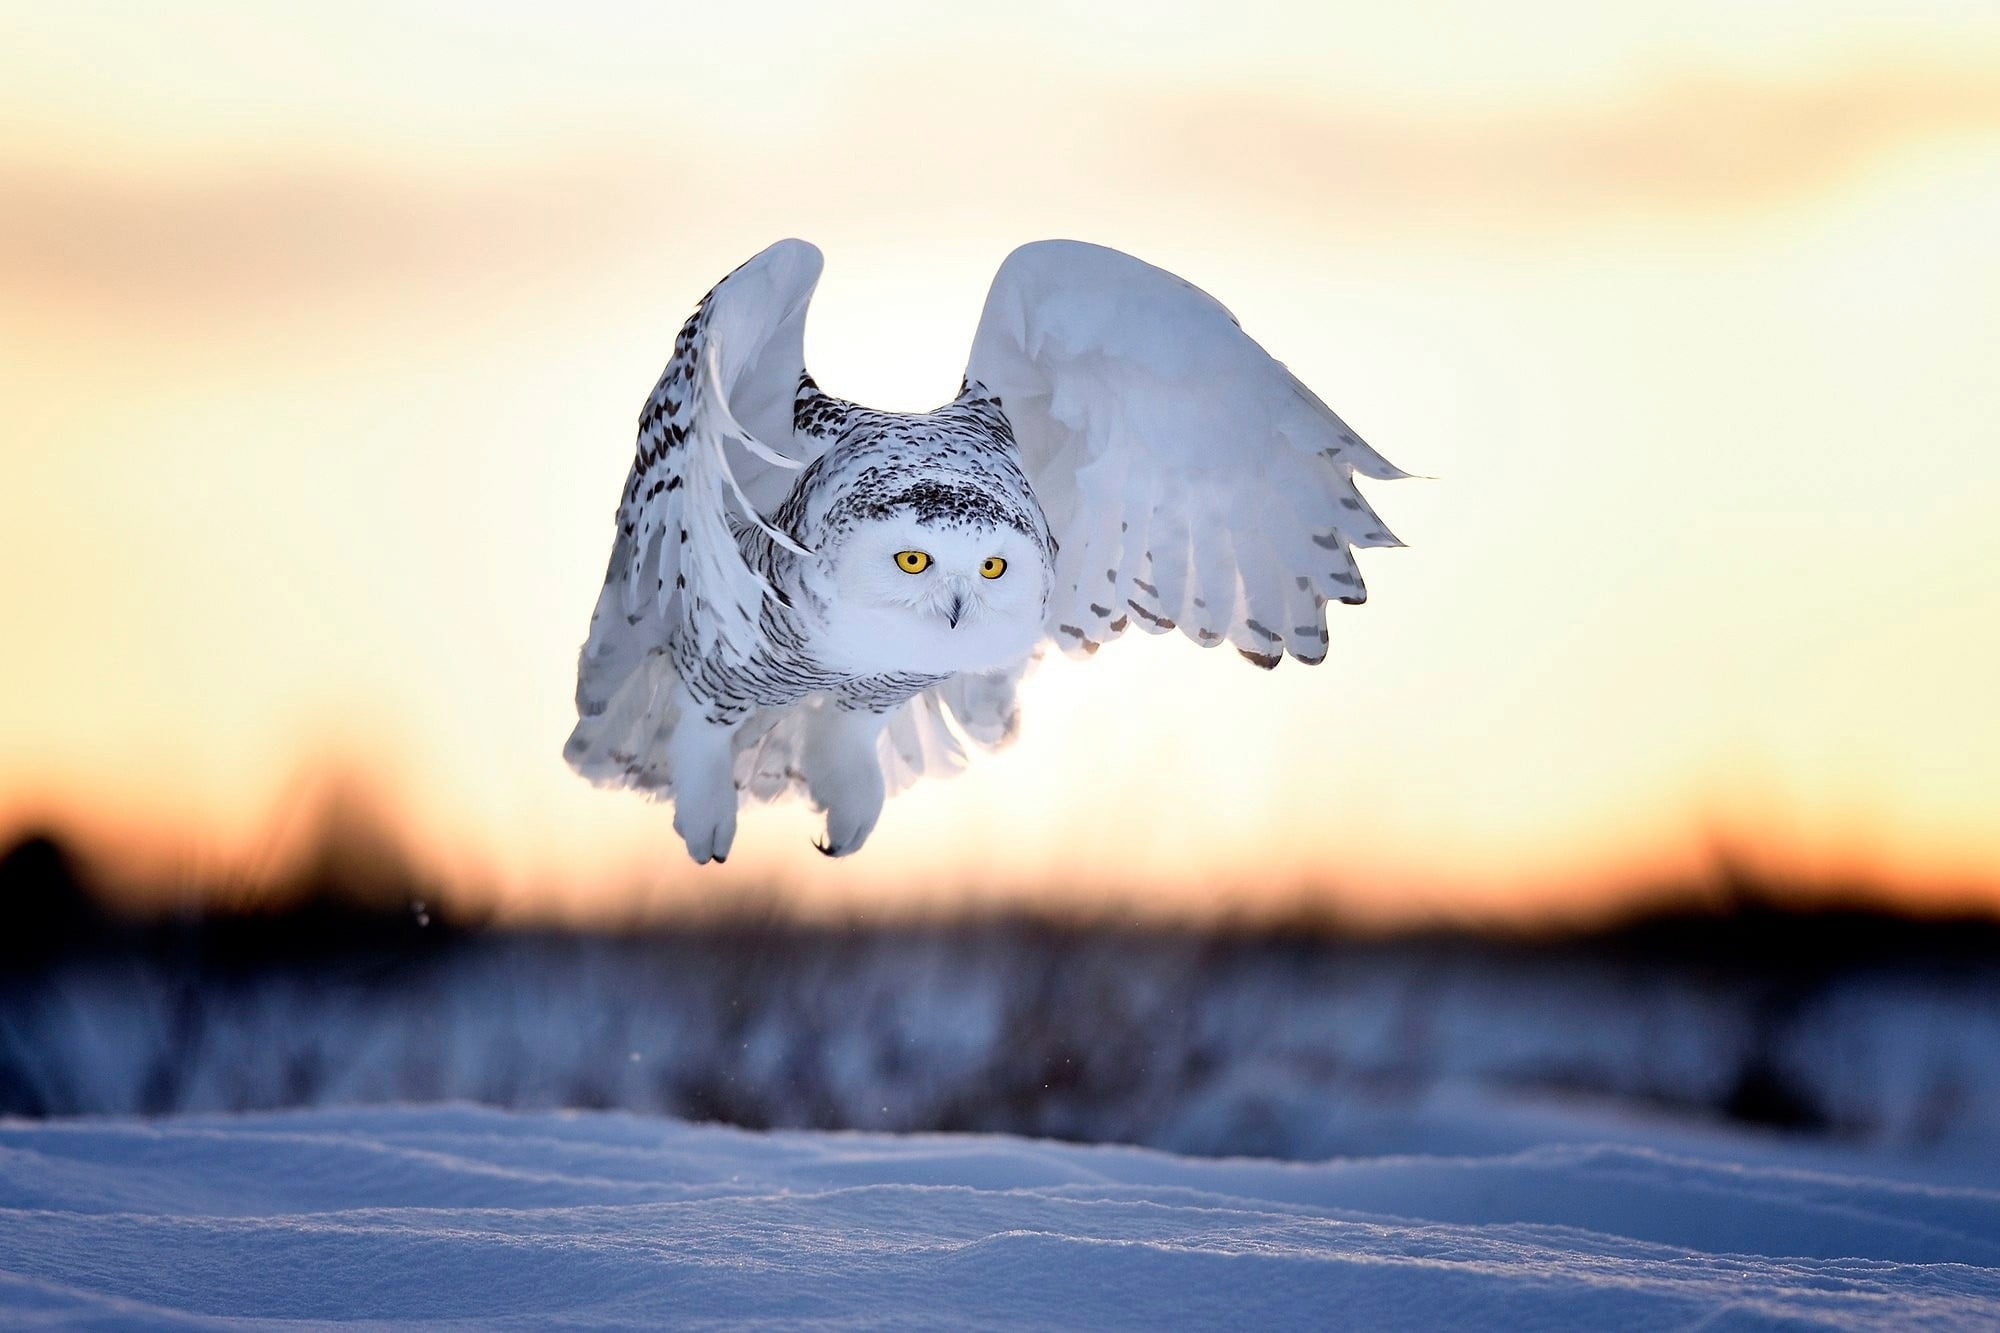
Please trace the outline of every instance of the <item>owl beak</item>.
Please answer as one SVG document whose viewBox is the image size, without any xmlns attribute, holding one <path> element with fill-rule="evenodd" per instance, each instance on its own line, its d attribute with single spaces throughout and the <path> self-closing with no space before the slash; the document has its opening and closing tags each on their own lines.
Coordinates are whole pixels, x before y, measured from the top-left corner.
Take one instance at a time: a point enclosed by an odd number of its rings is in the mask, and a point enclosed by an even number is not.
<svg viewBox="0 0 2000 1333">
<path fill-rule="evenodd" d="M 950 575 L 937 590 L 939 600 L 934 604 L 944 617 L 951 628 L 956 629 L 968 612 L 970 590 L 962 578 Z"/>
<path fill-rule="evenodd" d="M 975 609 L 972 604 L 972 591 L 966 579 L 953 575 L 940 580 L 933 593 L 935 600 L 930 605 L 943 616 L 949 627 L 956 629 L 960 624 Z"/>
</svg>

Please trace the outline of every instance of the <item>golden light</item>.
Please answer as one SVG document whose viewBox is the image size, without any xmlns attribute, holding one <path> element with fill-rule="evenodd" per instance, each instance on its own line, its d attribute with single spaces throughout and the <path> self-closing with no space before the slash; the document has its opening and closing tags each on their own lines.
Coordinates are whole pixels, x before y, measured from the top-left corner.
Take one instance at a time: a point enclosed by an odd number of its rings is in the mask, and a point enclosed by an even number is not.
<svg viewBox="0 0 2000 1333">
<path fill-rule="evenodd" d="M 1988 7 L 1742 6 L 1711 0 L 1661 20 L 1592 6 L 1150 7 L 1143 13 L 1035 3 L 996 15 L 898 5 L 726 15 L 643 6 L 548 21 L 541 7 L 367 6 L 273 18 L 223 4 L 166 23 L 138 9 L 34 16 L 0 58 L 0 381 L 10 423 L 0 504 L 0 825 L 46 811 L 127 835 L 129 854 L 240 861 L 273 844 L 301 772 L 342 763 L 379 791 L 426 857 L 517 911 L 620 913 L 766 883 L 819 907 L 1116 894 L 1192 912 L 1322 890 L 1361 915 L 1567 908 L 1614 876 L 1690 863 L 1718 829 L 1795 868 L 1973 889 L 2000 885 L 2000 621 L 2000 324 L 2000 20 Z M 725 871 L 686 867 L 661 809 L 586 787 L 561 765 L 575 655 L 601 571 L 637 406 L 693 300 L 737 261 L 788 233 L 827 250 L 807 358 L 828 390 L 884 407 L 927 408 L 951 395 L 992 268 L 1019 241 L 1069 234 L 1131 250 L 1204 286 L 1417 480 L 1370 492 L 1410 548 L 1366 558 L 1370 605 L 1336 616 L 1330 662 L 1261 676 L 1233 656 L 1133 636 L 1083 665 L 1051 660 L 1029 682 L 1021 743 L 894 801 L 866 855 L 837 865 L 809 854 L 810 816 L 796 807 L 751 813 Z"/>
</svg>

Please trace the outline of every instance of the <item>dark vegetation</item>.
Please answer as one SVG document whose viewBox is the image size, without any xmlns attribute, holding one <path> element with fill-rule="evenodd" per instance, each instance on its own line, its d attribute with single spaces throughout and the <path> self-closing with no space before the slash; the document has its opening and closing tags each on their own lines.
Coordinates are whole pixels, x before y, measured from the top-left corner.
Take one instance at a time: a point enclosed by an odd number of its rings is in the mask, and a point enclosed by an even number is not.
<svg viewBox="0 0 2000 1333">
<path fill-rule="evenodd" d="M 471 1099 L 507 1105 L 619 1106 L 747 1125 L 987 1130 L 1140 1142 L 1192 1151 L 1309 1155 L 1342 1150 L 1353 1127 L 1416 1105 L 1439 1082 L 1618 1100 L 1789 1131 L 1923 1141 L 1989 1122 L 1997 1092 L 1977 1076 L 1979 1031 L 1910 1065 L 1890 1018 L 1829 1070 L 1827 1036 L 1872 995 L 1934 1015 L 1993 1011 L 2000 996 L 2000 920 L 1912 918 L 1755 879 L 1729 865 L 1620 922 L 1527 934 L 1441 929 L 1362 938 L 1319 920 L 1202 930 L 1026 917 L 897 925 L 806 925 L 765 914 L 608 934 L 488 928 L 459 918 L 400 859 L 336 835 L 273 891 L 188 897 L 203 907 L 141 919 L 119 916 L 60 838 L 35 833 L 0 855 L 0 1113 L 29 1115 L 247 1109 L 324 1101 Z"/>
<path fill-rule="evenodd" d="M 185 894 L 190 909 L 137 919 L 115 912 L 65 841 L 54 832 L 33 830 L 0 853 L 0 907 L 10 925 L 0 936 L 0 966 L 21 975 L 78 954 L 133 951 L 182 954 L 218 969 L 265 969 L 341 960 L 421 958 L 488 931 L 484 922 L 453 913 L 448 890 L 427 882 L 393 855 L 323 843 L 297 872 L 267 890 L 234 898 Z M 2000 915 L 1904 915 L 1871 904 L 1881 898 L 1860 884 L 1842 891 L 1763 879 L 1725 860 L 1706 881 L 1658 887 L 1640 897 L 1653 904 L 1600 924 L 1523 929 L 1463 927 L 1416 928 L 1386 937 L 1395 944 L 1551 957 L 1578 953 L 1764 980 L 1780 990 L 1863 967 L 1899 964 L 1981 969 L 2000 963 Z M 1310 916 L 1207 928 L 1136 925 L 1108 917 L 1059 918 L 1035 914 L 910 926 L 810 925 L 788 922 L 761 902 L 720 921 L 636 928 L 618 934 L 703 935 L 722 948 L 754 948 L 756 941 L 849 935 L 858 930 L 951 931 L 967 926 L 1053 941 L 1077 934 L 1203 940 L 1220 947 L 1292 952 L 1385 941 L 1378 933 L 1350 933 L 1335 916 Z"/>
</svg>

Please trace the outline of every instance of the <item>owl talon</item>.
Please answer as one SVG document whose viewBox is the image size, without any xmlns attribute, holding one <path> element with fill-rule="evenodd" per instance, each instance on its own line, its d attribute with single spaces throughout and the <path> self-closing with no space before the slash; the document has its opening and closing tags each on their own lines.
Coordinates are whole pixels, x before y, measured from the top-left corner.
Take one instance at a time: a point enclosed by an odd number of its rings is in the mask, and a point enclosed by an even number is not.
<svg viewBox="0 0 2000 1333">
<path fill-rule="evenodd" d="M 850 856 L 861 848 L 876 825 L 884 802 L 885 784 L 875 746 L 888 715 L 828 706 L 812 716 L 801 767 L 813 805 L 826 813 L 824 832 L 815 842 L 816 849 L 829 858 Z"/>
</svg>

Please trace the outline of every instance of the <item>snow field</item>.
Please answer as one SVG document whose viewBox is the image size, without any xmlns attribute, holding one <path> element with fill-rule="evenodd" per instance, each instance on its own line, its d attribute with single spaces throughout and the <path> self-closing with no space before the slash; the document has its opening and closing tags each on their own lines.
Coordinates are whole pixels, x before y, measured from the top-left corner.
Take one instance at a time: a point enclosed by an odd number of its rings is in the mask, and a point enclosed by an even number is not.
<svg viewBox="0 0 2000 1333">
<path fill-rule="evenodd" d="M 833 1327 L 1939 1327 L 2000 1327 L 2000 1192 L 1886 1179 L 1858 1152 L 1841 1172 L 1786 1165 L 1783 1145 L 1743 1139 L 1649 1145 L 1645 1125 L 1627 1124 L 1628 1143 L 1555 1143 L 1593 1128 L 1564 1112 L 1516 1108 L 1509 1123 L 1552 1141 L 1495 1155 L 1376 1157 L 1309 1164 L 1178 1157 L 1155 1151 L 986 1136 L 744 1131 L 620 1113 L 515 1113 L 457 1105 L 128 1120 L 0 1123 L 0 1322 L 126 1327 L 214 1327 L 287 1321 L 498 1327 L 712 1325 L 770 1321 Z"/>
</svg>

